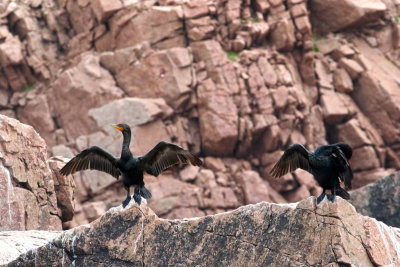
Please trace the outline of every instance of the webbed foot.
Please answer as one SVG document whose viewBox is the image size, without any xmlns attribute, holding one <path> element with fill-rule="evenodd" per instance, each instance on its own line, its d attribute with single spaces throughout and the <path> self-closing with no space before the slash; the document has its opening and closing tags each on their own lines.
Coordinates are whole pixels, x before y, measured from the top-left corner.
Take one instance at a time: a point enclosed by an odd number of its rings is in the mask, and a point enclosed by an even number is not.
<svg viewBox="0 0 400 267">
<path fill-rule="evenodd" d="M 138 203 L 139 207 L 141 203 L 141 196 L 138 194 L 134 194 L 133 197 L 136 203 Z"/>
<path fill-rule="evenodd" d="M 127 197 L 122 203 L 124 209 L 129 203 L 131 199 L 131 196 Z"/>
<path fill-rule="evenodd" d="M 329 195 L 328 193 L 327 198 L 327 199 L 333 203 L 334 203 L 335 199 L 335 195 L 331 194 L 333 195 Z"/>
<path fill-rule="evenodd" d="M 326 195 L 324 192 L 322 193 L 321 194 L 321 195 L 317 197 L 317 205 L 323 200 Z M 328 194 L 327 197 L 329 196 Z"/>
</svg>

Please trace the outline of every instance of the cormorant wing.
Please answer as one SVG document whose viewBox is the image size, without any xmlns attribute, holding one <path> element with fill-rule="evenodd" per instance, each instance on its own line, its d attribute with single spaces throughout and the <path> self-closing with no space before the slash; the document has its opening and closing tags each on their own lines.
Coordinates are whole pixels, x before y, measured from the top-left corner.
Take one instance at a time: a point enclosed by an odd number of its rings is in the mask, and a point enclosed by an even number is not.
<svg viewBox="0 0 400 267">
<path fill-rule="evenodd" d="M 138 159 L 143 165 L 146 172 L 152 175 L 157 176 L 163 171 L 168 168 L 174 165 L 179 163 L 186 164 L 190 163 L 195 166 L 202 166 L 202 161 L 191 153 L 176 145 L 162 141 L 161 141 L 151 150 L 145 155 L 140 157 Z"/>
<path fill-rule="evenodd" d="M 344 154 L 347 160 L 351 160 L 350 159 L 352 156 L 352 149 L 348 144 L 341 142 L 342 143 L 337 143 L 332 145 L 332 146 L 336 146 L 340 148 L 340 149 Z"/>
<path fill-rule="evenodd" d="M 346 189 L 351 189 L 351 182 L 353 178 L 353 173 L 351 168 L 348 162 L 348 158 L 344 151 L 343 152 L 340 146 L 334 145 L 332 149 L 332 157 L 334 160 L 336 164 L 339 171 L 339 177 L 344 183 L 346 187 Z"/>
<path fill-rule="evenodd" d="M 310 172 L 311 168 L 309 162 L 309 158 L 307 149 L 303 145 L 295 143 L 293 144 L 287 149 L 279 160 L 271 170 L 271 175 L 276 178 L 278 178 L 284 175 L 289 172 L 291 172 L 299 168 Z"/>
<path fill-rule="evenodd" d="M 117 164 L 117 158 L 116 158 L 108 152 L 101 148 L 96 146 L 93 146 L 83 151 L 69 161 L 59 172 L 63 175 L 67 175 L 72 174 L 78 171 L 92 169 L 108 173 L 109 174 L 118 179 L 121 174 Z"/>
</svg>

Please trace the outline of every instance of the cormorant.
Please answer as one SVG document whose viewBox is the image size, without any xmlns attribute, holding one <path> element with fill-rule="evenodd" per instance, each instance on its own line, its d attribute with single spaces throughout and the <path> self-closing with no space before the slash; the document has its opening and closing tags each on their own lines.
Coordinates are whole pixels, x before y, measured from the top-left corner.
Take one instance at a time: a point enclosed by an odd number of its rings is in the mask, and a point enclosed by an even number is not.
<svg viewBox="0 0 400 267">
<path fill-rule="evenodd" d="M 314 151 L 310 152 L 305 147 L 300 144 L 295 143 L 290 146 L 271 170 L 271 175 L 276 178 L 280 177 L 299 168 L 310 172 L 318 183 L 323 189 L 323 191 L 321 195 L 317 197 L 317 204 L 321 202 L 325 196 L 325 192 L 327 189 L 332 191 L 332 195 L 327 195 L 328 200 L 334 202 L 336 194 L 347 200 L 351 197 L 346 190 L 340 187 L 339 178 L 344 184 L 346 189 L 351 189 L 351 181 L 353 177 L 352 170 L 348 162 L 352 155 L 352 149 L 347 143 L 338 143 L 331 145 L 325 145 L 317 147 Z"/>
<path fill-rule="evenodd" d="M 190 163 L 195 166 L 202 166 L 202 161 L 191 153 L 176 145 L 162 141 L 160 142 L 144 156 L 134 157 L 129 148 L 131 137 L 131 131 L 129 126 L 125 124 L 110 125 L 123 133 L 123 139 L 121 157 L 117 158 L 98 146 L 93 146 L 81 152 L 67 163 L 59 172 L 63 175 L 68 175 L 83 170 L 92 169 L 108 173 L 118 179 L 121 174 L 123 185 L 127 192 L 127 198 L 122 202 L 124 209 L 131 199 L 130 192 L 130 186 L 134 187 L 134 199 L 140 206 L 141 200 L 141 196 L 147 199 L 152 197 L 151 193 L 144 187 L 143 174 L 144 171 L 154 176 L 158 176 L 164 170 L 176 164 L 180 163 L 185 164 Z"/>
</svg>

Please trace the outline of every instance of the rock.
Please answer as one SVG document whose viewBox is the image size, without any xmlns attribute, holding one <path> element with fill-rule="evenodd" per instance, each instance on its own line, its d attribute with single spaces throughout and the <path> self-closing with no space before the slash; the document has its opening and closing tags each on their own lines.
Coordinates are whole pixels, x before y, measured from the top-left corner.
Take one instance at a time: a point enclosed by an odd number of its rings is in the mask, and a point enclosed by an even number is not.
<svg viewBox="0 0 400 267">
<path fill-rule="evenodd" d="M 285 19 L 278 21 L 271 29 L 270 38 L 271 42 L 275 47 L 278 51 L 287 52 L 292 51 L 294 47 L 295 39 L 296 41 L 294 34 L 294 27 L 292 23 Z"/>
<path fill-rule="evenodd" d="M 354 171 L 361 170 L 368 170 L 377 168 L 381 165 L 380 164 L 375 151 L 373 147 L 371 146 L 364 146 L 360 148 L 358 148 L 353 150 L 353 155 L 350 161 L 351 166 Z"/>
<path fill-rule="evenodd" d="M 337 91 L 341 93 L 349 93 L 353 91 L 353 85 L 352 80 L 350 76 L 347 72 L 347 71 L 341 68 L 339 68 L 334 71 L 333 79 L 333 83 L 336 90 Z"/>
<path fill-rule="evenodd" d="M 232 155 L 238 138 L 238 124 L 237 109 L 229 95 L 219 94 L 215 84 L 209 79 L 202 82 L 197 89 L 199 117 L 199 122 L 203 148 L 204 152 L 209 155 L 220 156 L 225 156 Z"/>
<path fill-rule="evenodd" d="M 134 55 L 140 53 L 140 49 L 146 50 L 145 45 L 136 47 L 118 50 L 113 53 L 106 53 L 101 56 L 101 61 L 115 76 L 119 86 L 131 97 L 152 98 L 164 98 L 168 105 L 174 108 L 181 108 L 187 101 L 190 96 L 191 90 L 189 87 L 193 81 L 192 72 L 192 56 L 189 49 L 180 47 L 154 52 L 150 50 L 145 52 L 140 57 Z M 142 77 L 150 77 L 145 79 Z"/>
<path fill-rule="evenodd" d="M 55 127 L 54 123 L 48 104 L 46 95 L 42 95 L 35 96 L 35 97 L 27 102 L 25 106 L 18 108 L 17 115 L 21 122 L 31 125 L 35 125 L 35 128 L 46 141 L 47 145 L 52 146 L 56 144 L 55 135 Z"/>
<path fill-rule="evenodd" d="M 183 215 L 181 213 L 177 213 L 171 214 L 174 210 L 181 208 L 192 208 L 194 209 L 200 207 L 199 199 L 201 191 L 201 188 L 191 184 L 185 183 L 173 178 L 169 177 L 160 177 L 158 182 L 146 183 L 146 186 L 152 194 L 153 196 L 149 201 L 149 206 L 156 212 L 161 216 L 167 216 L 170 218 L 178 218 L 173 216 Z M 199 209 L 197 214 L 191 214 L 194 216 L 199 216 L 202 214 Z M 196 180 L 196 184 L 199 179 L 200 172 Z"/>
<path fill-rule="evenodd" d="M 307 198 L 311 195 L 309 190 L 306 185 L 302 185 L 300 186 L 294 190 L 285 193 L 285 197 L 289 203 L 292 203 L 300 201 Z"/>
<path fill-rule="evenodd" d="M 352 187 L 353 189 L 357 189 L 363 186 L 374 183 L 383 178 L 395 172 L 395 169 L 391 169 L 375 168 L 377 169 L 368 170 L 364 171 L 356 172 L 352 181 Z"/>
<path fill-rule="evenodd" d="M 269 192 L 269 190 L 273 190 L 272 188 L 268 188 L 267 182 L 262 180 L 258 173 L 254 171 L 245 171 L 238 176 L 237 180 L 243 191 L 245 199 L 245 204 L 254 204 L 263 201 L 272 202 Z"/>
<path fill-rule="evenodd" d="M 164 119 L 170 116 L 174 111 L 168 106 L 163 98 L 148 99 L 131 97 L 129 98 L 125 98 L 113 101 L 103 106 L 89 110 L 88 115 L 94 119 L 99 127 L 108 127 L 112 124 L 125 123 L 131 127 L 135 127 L 141 125 L 154 121 L 159 118 L 163 118 Z M 103 115 L 107 113 L 107 117 Z"/>
<path fill-rule="evenodd" d="M 48 163 L 53 175 L 54 186 L 57 198 L 57 205 L 60 211 L 61 218 L 62 222 L 66 222 L 72 220 L 74 213 L 74 205 L 75 207 L 74 198 L 74 192 L 75 184 L 74 179 L 70 176 L 65 176 L 61 175 L 59 171 L 68 161 L 67 159 L 58 157 L 54 157 L 50 159 L 49 158 Z"/>
<path fill-rule="evenodd" d="M 339 62 L 339 66 L 346 70 L 350 76 L 353 80 L 358 79 L 364 70 L 362 66 L 358 64 L 355 60 L 349 59 L 343 57 Z"/>
<path fill-rule="evenodd" d="M 360 122 L 356 119 L 352 119 L 347 122 L 343 124 L 337 126 L 339 140 L 340 140 L 349 144 L 353 149 L 361 146 L 368 145 L 374 145 L 374 143 L 370 138 L 368 133 L 369 132 L 364 130 L 364 127 L 362 127 Z M 371 125 L 368 126 L 372 127 Z"/>
<path fill-rule="evenodd" d="M 351 196 L 350 202 L 354 205 L 357 211 L 366 216 L 372 217 L 384 223 L 394 227 L 400 227 L 400 199 L 397 193 L 400 187 L 400 183 L 399 172 L 395 172 L 371 184 L 350 192 Z"/>
<path fill-rule="evenodd" d="M 123 94 L 122 90 L 115 86 L 115 82 L 110 73 L 100 66 L 99 57 L 91 54 L 84 54 L 77 66 L 71 68 L 62 73 L 53 84 L 47 95 L 50 108 L 53 112 L 59 124 L 63 128 L 68 139 L 72 140 L 81 135 L 86 135 L 97 129 L 96 124 L 89 118 L 88 111 L 91 109 L 103 105 L 108 102 L 115 99 L 121 98 Z M 74 110 L 74 112 L 69 111 Z"/>
<path fill-rule="evenodd" d="M 323 34 L 340 31 L 352 27 L 356 27 L 364 25 L 369 22 L 375 21 L 381 17 L 387 9 L 385 4 L 381 1 L 368 0 L 366 1 L 349 0 L 341 1 L 339 4 L 337 1 L 327 0 L 310 0 L 311 20 L 316 30 Z M 343 14 L 347 14 L 344 17 Z"/>
<path fill-rule="evenodd" d="M 185 43 L 183 32 L 183 23 L 182 21 L 183 11 L 181 6 L 153 6 L 138 13 L 138 7 L 134 5 L 130 7 L 124 8 L 123 11 L 116 14 L 109 20 L 111 35 L 111 41 L 107 46 L 107 51 L 111 48 L 124 48 L 137 45 L 143 42 L 148 42 L 152 45 L 164 46 L 161 48 L 183 47 Z M 172 41 L 173 41 L 169 43 L 166 41 Z"/>
<path fill-rule="evenodd" d="M 338 39 L 328 38 L 326 39 L 322 39 L 315 41 L 315 43 L 319 51 L 320 52 L 325 55 L 330 53 L 334 51 L 335 50 L 340 48 L 340 43 Z"/>
<path fill-rule="evenodd" d="M 57 214 L 57 200 L 52 173 L 46 160 L 47 158 L 46 145 L 44 141 L 31 126 L 25 125 L 13 119 L 0 115 L 0 152 L 1 156 L 0 175 L 0 186 L 3 196 L 0 200 L 0 230 L 29 230 L 33 229 L 46 230 L 61 230 L 61 221 Z"/>
<path fill-rule="evenodd" d="M 0 232 L 0 246 L 2 249 L 0 252 L 0 265 L 6 264 L 13 260 L 17 259 L 21 253 L 25 253 L 30 250 L 35 249 L 40 246 L 46 245 L 50 240 L 56 237 L 61 234 L 61 231 L 38 231 L 32 230 L 30 231 L 8 231 Z"/>
<path fill-rule="evenodd" d="M 119 1 L 99 0 L 91 0 L 91 6 L 95 14 L 98 21 L 102 22 L 108 19 L 111 15 L 117 11 L 122 8 L 122 3 Z"/>
<path fill-rule="evenodd" d="M 316 59 L 315 62 L 315 72 L 318 78 L 318 83 L 320 87 L 325 89 L 332 90 L 333 88 L 333 80 L 332 75 L 329 69 L 329 66 L 323 61 L 319 59 Z"/>
<path fill-rule="evenodd" d="M 373 266 L 377 263 L 381 265 L 397 265 L 400 261 L 396 248 L 400 245 L 399 229 L 390 227 L 371 218 L 362 216 L 347 202 L 338 197 L 334 204 L 324 201 L 316 207 L 315 198 L 309 198 L 296 204 L 280 205 L 263 202 L 256 205 L 245 206 L 233 211 L 205 217 L 177 220 L 159 219 L 144 203 L 140 208 L 132 203 L 126 210 L 119 207 L 111 209 L 99 219 L 88 225 L 66 231 L 44 246 L 38 246 L 35 251 L 29 251 L 8 264 L 8 266 L 31 265 L 36 261 L 38 265 L 48 264 L 57 265 L 65 264 L 88 265 L 95 259 L 97 265 L 114 265 L 121 264 L 162 266 L 167 262 L 171 265 L 184 265 L 213 266 L 223 264 L 231 266 L 255 265 L 259 266 L 280 264 L 284 261 L 295 262 L 299 265 L 319 265 L 345 264 L 359 266 Z M 222 243 L 225 251 L 217 257 L 211 252 L 220 249 Z M 191 253 L 200 243 L 202 249 L 197 253 L 192 253 L 189 260 L 186 253 Z"/>
<path fill-rule="evenodd" d="M 351 113 L 348 108 L 348 106 L 344 103 L 343 98 L 347 96 L 346 95 L 335 93 L 332 91 L 324 91 L 321 97 L 321 104 L 325 121 L 330 124 L 334 124 L 342 122 L 345 118 L 349 116 Z"/>
<path fill-rule="evenodd" d="M 180 176 L 182 180 L 182 181 L 186 182 L 190 182 L 195 180 L 197 175 L 199 171 L 199 167 L 190 165 L 189 165 L 184 168 L 184 169 L 180 171 Z"/>
<path fill-rule="evenodd" d="M 86 217 L 88 221 L 91 222 L 103 215 L 107 210 L 106 204 L 102 201 L 94 201 L 92 202 L 88 202 L 83 204 L 82 208 L 85 215 L 85 219 Z"/>
</svg>

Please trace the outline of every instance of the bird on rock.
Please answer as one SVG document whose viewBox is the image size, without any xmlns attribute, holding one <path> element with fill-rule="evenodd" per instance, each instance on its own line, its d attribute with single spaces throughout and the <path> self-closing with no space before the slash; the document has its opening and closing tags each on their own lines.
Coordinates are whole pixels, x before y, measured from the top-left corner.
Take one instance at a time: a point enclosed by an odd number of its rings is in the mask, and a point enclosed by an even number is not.
<svg viewBox="0 0 400 267">
<path fill-rule="evenodd" d="M 348 162 L 352 155 L 352 149 L 347 143 L 338 143 L 330 145 L 325 145 L 317 147 L 314 151 L 308 151 L 303 145 L 295 143 L 290 146 L 271 170 L 271 175 L 276 178 L 280 177 L 299 168 L 310 172 L 323 190 L 322 194 L 317 197 L 317 205 L 321 202 L 326 195 L 329 201 L 334 202 L 336 194 L 337 195 L 347 200 L 351 198 L 349 194 L 345 189 L 349 189 L 351 189 L 351 183 L 353 176 L 352 170 Z M 345 190 L 341 187 L 339 179 L 344 183 Z M 324 192 L 330 189 L 333 194 L 329 195 Z"/>
<path fill-rule="evenodd" d="M 136 203 L 141 204 L 141 197 L 148 199 L 152 197 L 151 193 L 145 188 L 143 178 L 144 172 L 157 177 L 162 172 L 172 166 L 178 164 L 191 164 L 195 166 L 202 166 L 202 160 L 177 145 L 162 141 L 159 143 L 145 155 L 138 157 L 133 156 L 129 148 L 131 137 L 131 130 L 129 126 L 125 124 L 111 125 L 123 133 L 123 137 L 122 150 L 120 158 L 116 158 L 112 154 L 97 146 L 93 146 L 81 152 L 67 163 L 59 172 L 63 175 L 67 175 L 72 174 L 78 171 L 92 169 L 108 173 L 117 179 L 121 176 L 123 185 L 127 192 L 127 198 L 122 202 L 124 209 L 131 199 L 130 191 L 130 187 L 134 186 L 134 193 L 133 197 Z"/>
</svg>

